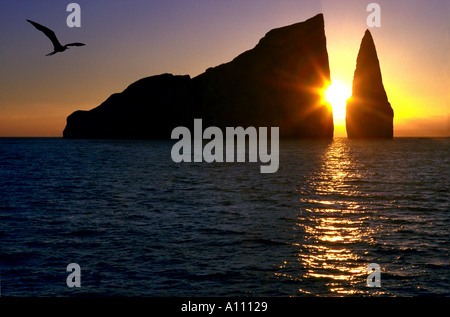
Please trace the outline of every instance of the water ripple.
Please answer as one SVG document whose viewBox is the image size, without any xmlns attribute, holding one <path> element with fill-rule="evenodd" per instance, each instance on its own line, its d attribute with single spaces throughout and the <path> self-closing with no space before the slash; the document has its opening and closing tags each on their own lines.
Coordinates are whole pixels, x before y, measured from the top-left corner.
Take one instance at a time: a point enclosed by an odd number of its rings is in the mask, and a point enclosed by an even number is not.
<svg viewBox="0 0 450 317">
<path fill-rule="evenodd" d="M 395 296 L 450 295 L 448 265 L 449 192 L 448 139 L 406 139 L 362 141 L 339 139 L 332 141 L 282 141 L 280 151 L 280 170 L 275 174 L 259 174 L 259 166 L 251 164 L 175 164 L 170 159 L 171 142 L 43 139 L 0 139 L 0 219 L 2 295 L 7 296 L 334 296 Z M 82 289 L 68 289 L 65 283 L 67 263 L 78 262 L 82 268 Z M 374 262 L 381 266 L 381 288 L 371 289 L 366 286 L 367 265 Z"/>
</svg>

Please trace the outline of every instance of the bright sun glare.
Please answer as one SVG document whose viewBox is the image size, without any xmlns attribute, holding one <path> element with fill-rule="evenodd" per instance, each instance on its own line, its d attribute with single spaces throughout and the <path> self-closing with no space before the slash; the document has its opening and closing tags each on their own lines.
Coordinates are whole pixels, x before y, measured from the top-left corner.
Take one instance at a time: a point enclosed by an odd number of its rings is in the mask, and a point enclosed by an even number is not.
<svg viewBox="0 0 450 317">
<path fill-rule="evenodd" d="M 333 111 L 333 115 L 335 119 L 341 120 L 345 119 L 346 107 L 346 103 L 347 99 L 351 97 L 351 89 L 346 85 L 339 81 L 334 80 L 328 88 L 325 93 L 326 100 L 331 104 Z"/>
</svg>

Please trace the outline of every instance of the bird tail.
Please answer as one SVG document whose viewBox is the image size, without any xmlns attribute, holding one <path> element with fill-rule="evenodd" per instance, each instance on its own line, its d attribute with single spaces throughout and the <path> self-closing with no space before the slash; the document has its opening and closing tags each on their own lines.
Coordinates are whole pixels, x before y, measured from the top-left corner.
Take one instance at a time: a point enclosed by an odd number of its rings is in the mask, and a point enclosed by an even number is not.
<svg viewBox="0 0 450 317">
<path fill-rule="evenodd" d="M 51 56 L 57 53 L 55 52 L 51 52 L 51 53 L 44 55 L 47 56 Z"/>
</svg>

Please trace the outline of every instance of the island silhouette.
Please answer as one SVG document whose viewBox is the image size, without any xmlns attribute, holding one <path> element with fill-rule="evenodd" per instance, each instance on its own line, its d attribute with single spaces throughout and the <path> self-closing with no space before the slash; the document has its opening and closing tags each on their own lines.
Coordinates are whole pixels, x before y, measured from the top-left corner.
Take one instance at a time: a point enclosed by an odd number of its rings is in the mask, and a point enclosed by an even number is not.
<svg viewBox="0 0 450 317">
<path fill-rule="evenodd" d="M 76 111 L 67 117 L 67 123 L 63 133 L 63 138 L 132 139 L 170 139 L 171 131 L 178 126 L 193 128 L 194 119 L 201 118 L 205 126 L 214 126 L 224 129 L 228 127 L 279 127 L 279 137 L 284 138 L 319 138 L 332 139 L 334 130 L 333 116 L 330 104 L 323 97 L 323 90 L 330 82 L 330 71 L 326 40 L 323 14 L 319 14 L 303 22 L 271 30 L 263 37 L 255 47 L 241 54 L 228 63 L 207 69 L 204 73 L 192 78 L 188 75 L 161 74 L 141 79 L 127 87 L 123 92 L 114 94 L 96 108 L 88 111 Z M 374 117 L 374 122 L 380 120 Z M 380 138 L 386 134 L 380 133 Z M 378 104 L 376 97 L 373 101 Z M 364 67 L 357 67 L 358 71 Z"/>
<path fill-rule="evenodd" d="M 355 73 L 354 72 L 352 95 L 347 103 L 346 112 L 346 124 L 347 134 L 349 138 L 393 138 L 393 118 L 394 114 L 383 85 L 381 71 L 377 54 L 373 38 L 369 30 L 366 31 L 360 46 Z"/>
</svg>

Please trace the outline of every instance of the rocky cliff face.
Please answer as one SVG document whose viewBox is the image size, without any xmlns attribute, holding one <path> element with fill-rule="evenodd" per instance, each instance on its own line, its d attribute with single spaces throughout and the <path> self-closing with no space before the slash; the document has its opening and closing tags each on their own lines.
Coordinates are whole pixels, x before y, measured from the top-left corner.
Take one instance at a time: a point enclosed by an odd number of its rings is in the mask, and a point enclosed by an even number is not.
<svg viewBox="0 0 450 317">
<path fill-rule="evenodd" d="M 169 139 L 173 128 L 180 126 L 192 127 L 194 118 L 202 118 L 204 126 L 217 126 L 221 128 L 228 126 L 280 127 L 280 137 L 307 138 L 333 138 L 333 117 L 329 108 L 322 100 L 320 91 L 330 79 L 330 74 L 323 15 L 319 14 L 307 21 L 273 30 L 267 33 L 254 48 L 240 55 L 230 62 L 209 69 L 204 73 L 192 79 L 188 76 L 175 76 L 167 74 L 145 78 L 131 85 L 121 93 L 113 95 L 98 107 L 89 111 L 76 111 L 67 118 L 67 124 L 62 136 L 69 138 L 146 138 Z"/>
<path fill-rule="evenodd" d="M 190 76 L 174 76 L 170 74 L 163 74 L 142 79 L 132 84 L 121 93 L 113 94 L 99 106 L 89 111 L 76 111 L 68 116 L 66 126 L 63 132 L 63 137 L 67 138 L 142 139 L 168 139 L 174 127 L 183 125 L 187 118 L 192 118 L 192 82 Z"/>
<path fill-rule="evenodd" d="M 358 55 L 356 69 L 354 74 L 352 95 L 347 103 L 346 116 L 346 122 L 347 134 L 349 138 L 393 138 L 393 110 L 389 102 L 383 85 L 381 72 L 378 58 L 374 42 L 371 33 L 367 30 L 363 38 Z"/>
</svg>

